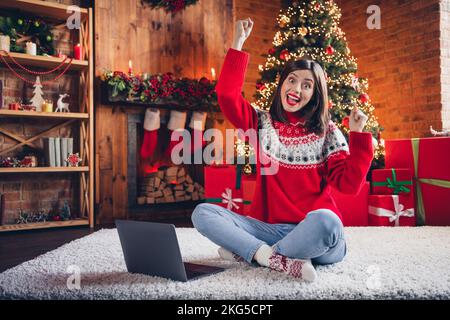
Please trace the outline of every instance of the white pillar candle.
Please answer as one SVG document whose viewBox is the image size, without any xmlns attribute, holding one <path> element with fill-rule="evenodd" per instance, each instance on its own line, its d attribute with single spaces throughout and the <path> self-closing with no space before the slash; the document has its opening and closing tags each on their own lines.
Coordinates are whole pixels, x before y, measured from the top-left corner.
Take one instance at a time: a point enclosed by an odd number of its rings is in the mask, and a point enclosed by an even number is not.
<svg viewBox="0 0 450 320">
<path fill-rule="evenodd" d="M 4 51 L 10 52 L 10 37 L 7 35 L 0 35 L 0 50 L 6 50 Z"/>
<path fill-rule="evenodd" d="M 37 47 L 35 43 L 31 42 L 26 42 L 26 53 L 30 55 L 37 55 Z"/>
</svg>

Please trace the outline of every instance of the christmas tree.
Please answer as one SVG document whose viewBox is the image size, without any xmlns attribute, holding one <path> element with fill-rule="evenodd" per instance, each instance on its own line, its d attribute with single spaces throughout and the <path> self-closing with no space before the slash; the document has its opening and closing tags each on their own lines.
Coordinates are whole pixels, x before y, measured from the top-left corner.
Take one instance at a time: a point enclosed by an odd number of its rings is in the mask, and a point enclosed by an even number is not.
<svg viewBox="0 0 450 320">
<path fill-rule="evenodd" d="M 33 95 L 34 93 L 34 95 L 32 99 L 31 100 L 32 105 L 36 107 L 36 111 L 41 111 L 42 109 L 42 105 L 44 102 L 43 96 L 42 85 L 40 81 L 40 77 L 38 76 L 37 75 L 36 81 L 33 87 L 34 87 Z"/>
<path fill-rule="evenodd" d="M 383 129 L 378 124 L 368 93 L 368 81 L 357 74 L 358 68 L 356 59 L 351 56 L 345 35 L 338 25 L 341 15 L 339 7 L 331 0 L 291 1 L 283 0 L 284 9 L 281 10 L 277 20 L 279 30 L 274 37 L 273 45 L 264 56 L 267 60 L 264 65 L 259 66 L 261 78 L 257 81 L 254 107 L 268 110 L 278 84 L 278 80 L 286 62 L 303 58 L 309 58 L 319 63 L 325 71 L 328 85 L 329 109 L 332 119 L 348 139 L 348 119 L 351 109 L 356 106 L 369 117 L 364 130 L 373 134 L 375 154 L 372 168 L 384 167 L 384 145 L 380 141 L 380 133 Z"/>
</svg>

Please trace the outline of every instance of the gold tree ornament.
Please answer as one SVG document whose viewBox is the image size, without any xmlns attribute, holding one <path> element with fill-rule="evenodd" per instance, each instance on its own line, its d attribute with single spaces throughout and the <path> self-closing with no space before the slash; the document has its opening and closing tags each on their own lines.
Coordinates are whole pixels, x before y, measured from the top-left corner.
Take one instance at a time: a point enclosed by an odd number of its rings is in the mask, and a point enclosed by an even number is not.
<svg viewBox="0 0 450 320">
<path fill-rule="evenodd" d="M 279 18 L 279 26 L 282 28 L 286 27 L 290 22 L 290 18 L 284 15 Z"/>
<path fill-rule="evenodd" d="M 252 174 L 252 169 L 251 165 L 247 163 L 243 168 L 243 171 L 245 175 L 249 175 Z"/>
<path fill-rule="evenodd" d="M 299 28 L 299 34 L 303 37 L 307 35 L 308 33 L 308 28 L 304 27 L 300 27 L 302 28 Z"/>
</svg>

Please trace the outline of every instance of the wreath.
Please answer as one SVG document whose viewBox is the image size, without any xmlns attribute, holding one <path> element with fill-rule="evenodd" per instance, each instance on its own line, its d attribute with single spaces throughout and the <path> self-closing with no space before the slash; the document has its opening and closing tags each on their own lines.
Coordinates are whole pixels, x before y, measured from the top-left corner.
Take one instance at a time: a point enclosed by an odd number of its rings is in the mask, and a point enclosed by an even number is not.
<svg viewBox="0 0 450 320">
<path fill-rule="evenodd" d="M 148 5 L 153 9 L 164 8 L 167 13 L 171 13 L 174 14 L 183 10 L 184 10 L 187 6 L 196 4 L 199 0 L 141 0 L 142 5 Z"/>
<path fill-rule="evenodd" d="M 55 51 L 53 44 L 53 35 L 51 29 L 54 27 L 37 17 L 24 17 L 18 14 L 13 14 L 8 16 L 0 15 L 0 34 L 7 35 L 9 36 L 11 40 L 10 51 L 22 53 L 25 52 L 24 46 L 26 41 L 33 41 L 37 46 L 39 55 L 47 54 L 50 55 L 54 55 Z"/>
</svg>

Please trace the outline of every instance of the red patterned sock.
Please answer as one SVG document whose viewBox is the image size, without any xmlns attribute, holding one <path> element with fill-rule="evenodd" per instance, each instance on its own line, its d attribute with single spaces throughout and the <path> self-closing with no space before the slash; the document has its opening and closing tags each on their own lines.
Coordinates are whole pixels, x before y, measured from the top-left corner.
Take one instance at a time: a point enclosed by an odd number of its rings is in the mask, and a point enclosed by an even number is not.
<svg viewBox="0 0 450 320">
<path fill-rule="evenodd" d="M 301 279 L 309 282 L 313 282 L 316 278 L 317 274 L 310 260 L 293 259 L 273 252 L 269 259 L 269 268 L 276 271 L 285 273 L 293 277 Z"/>
</svg>

